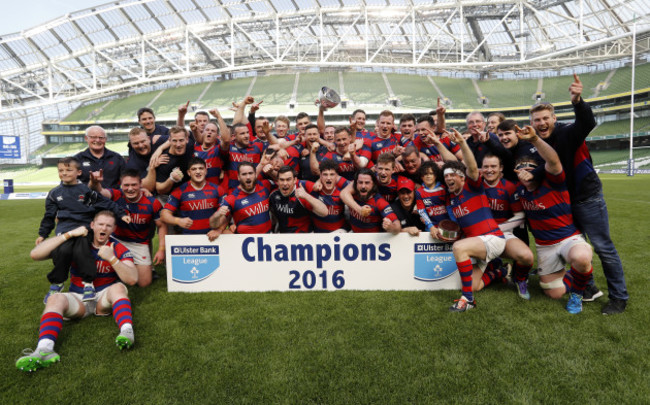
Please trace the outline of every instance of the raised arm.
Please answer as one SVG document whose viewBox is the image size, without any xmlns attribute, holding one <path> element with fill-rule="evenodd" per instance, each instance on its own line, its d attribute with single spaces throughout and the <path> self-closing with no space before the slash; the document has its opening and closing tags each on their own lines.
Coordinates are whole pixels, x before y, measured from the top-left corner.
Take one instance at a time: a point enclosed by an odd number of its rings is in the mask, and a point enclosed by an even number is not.
<svg viewBox="0 0 650 405">
<path fill-rule="evenodd" d="M 540 156 L 545 160 L 545 170 L 552 175 L 556 175 L 561 173 L 563 169 L 560 159 L 556 151 L 542 139 L 538 136 L 532 126 L 526 126 L 522 129 L 515 125 L 516 132 L 519 139 L 528 141 L 536 147 Z"/>
<path fill-rule="evenodd" d="M 479 172 L 476 160 L 473 153 L 469 147 L 464 137 L 455 129 L 451 129 L 451 131 L 446 131 L 451 140 L 461 146 L 461 150 L 464 158 L 464 163 L 466 167 L 466 173 L 469 178 L 475 181 L 479 179 Z"/>
<path fill-rule="evenodd" d="M 49 258 L 52 251 L 69 239 L 73 237 L 85 236 L 88 232 L 87 228 L 82 226 L 48 239 L 45 239 L 34 247 L 30 253 L 30 256 L 33 260 L 38 261 L 44 260 Z"/>
</svg>

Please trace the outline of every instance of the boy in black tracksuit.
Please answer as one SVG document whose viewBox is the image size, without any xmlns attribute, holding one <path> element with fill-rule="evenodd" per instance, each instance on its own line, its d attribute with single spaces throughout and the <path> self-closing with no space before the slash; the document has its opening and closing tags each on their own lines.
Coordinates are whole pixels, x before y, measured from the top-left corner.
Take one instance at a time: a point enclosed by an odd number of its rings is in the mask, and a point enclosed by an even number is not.
<svg viewBox="0 0 650 405">
<path fill-rule="evenodd" d="M 95 291 L 92 283 L 96 275 L 96 268 L 95 259 L 91 251 L 92 235 L 87 235 L 89 226 L 96 212 L 100 210 L 110 210 L 127 222 L 131 222 L 128 213 L 111 201 L 93 191 L 85 184 L 79 182 L 77 178 L 81 175 L 80 163 L 74 157 L 67 157 L 58 161 L 58 173 L 62 183 L 48 193 L 45 206 L 46 210 L 39 229 L 39 238 L 35 241 L 37 245 L 47 238 L 56 224 L 56 236 L 62 235 L 67 240 L 52 252 L 54 267 L 47 277 L 51 284 L 50 289 L 45 297 L 45 303 L 51 294 L 61 292 L 64 282 L 68 277 L 68 273 L 73 260 L 78 266 L 84 285 L 84 292 L 83 301 L 95 300 Z"/>
</svg>

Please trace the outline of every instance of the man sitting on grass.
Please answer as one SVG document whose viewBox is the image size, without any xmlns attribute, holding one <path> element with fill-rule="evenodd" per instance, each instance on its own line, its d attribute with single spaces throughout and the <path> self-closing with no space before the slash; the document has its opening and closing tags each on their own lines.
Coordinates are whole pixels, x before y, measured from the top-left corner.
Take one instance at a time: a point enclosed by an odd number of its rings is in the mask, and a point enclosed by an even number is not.
<svg viewBox="0 0 650 405">
<path fill-rule="evenodd" d="M 97 277 L 94 281 L 94 286 L 97 292 L 97 299 L 92 301 L 82 301 L 83 284 L 74 263 L 70 269 L 71 277 L 70 293 L 55 294 L 49 297 L 40 323 L 38 344 L 35 351 L 28 349 L 23 351 L 24 355 L 16 361 L 16 366 L 19 370 L 29 372 L 46 367 L 60 360 L 60 356 L 54 351 L 54 346 L 63 324 L 63 317 L 80 319 L 92 314 L 105 317 L 112 312 L 120 331 L 115 341 L 120 350 L 131 347 L 134 342 L 131 305 L 125 284 L 134 285 L 138 282 L 138 274 L 130 252 L 121 244 L 109 238 L 115 228 L 115 215 L 109 211 L 100 211 L 91 223 L 93 233 L 92 253 L 96 263 Z M 63 234 L 43 241 L 32 250 L 31 257 L 35 260 L 44 260 L 50 257 L 51 252 L 67 240 Z M 85 234 L 86 228 L 82 226 L 72 231 Z"/>
</svg>

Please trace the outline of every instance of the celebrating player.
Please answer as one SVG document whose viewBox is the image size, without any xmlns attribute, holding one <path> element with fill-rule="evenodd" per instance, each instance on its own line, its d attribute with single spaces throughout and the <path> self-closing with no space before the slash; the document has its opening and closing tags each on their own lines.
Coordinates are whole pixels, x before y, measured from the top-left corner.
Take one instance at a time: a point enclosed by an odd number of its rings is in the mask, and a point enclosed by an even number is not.
<svg viewBox="0 0 650 405">
<path fill-rule="evenodd" d="M 69 293 L 55 294 L 48 299 L 40 324 L 38 344 L 34 352 L 28 349 L 24 351 L 24 355 L 16 361 L 16 366 L 19 370 L 29 372 L 52 365 L 60 360 L 60 356 L 54 351 L 54 346 L 63 325 L 63 318 L 80 319 L 92 314 L 103 316 L 112 313 L 120 331 L 115 341 L 120 349 L 130 348 L 135 341 L 132 323 L 131 303 L 127 294 L 127 289 L 123 283 L 134 285 L 138 279 L 138 273 L 133 263 L 130 252 L 120 243 L 111 241 L 110 236 L 115 228 L 115 215 L 109 211 L 100 211 L 91 223 L 93 234 L 92 253 L 95 260 L 98 276 L 93 284 L 98 293 L 96 300 L 83 302 L 81 299 L 83 290 L 81 280 L 74 265 L 70 270 L 72 282 Z M 66 241 L 64 234 L 44 241 L 32 249 L 31 256 L 36 260 L 46 260 L 53 250 Z"/>
<path fill-rule="evenodd" d="M 474 156 L 462 135 L 456 130 L 448 134 L 452 141 L 460 145 L 466 165 L 459 162 L 447 162 L 443 167 L 444 179 L 449 191 L 448 204 L 465 237 L 453 243 L 453 252 L 461 278 L 462 286 L 462 296 L 449 310 L 455 312 L 463 312 L 476 306 L 473 294 L 473 279 L 478 290 L 482 286 L 481 279 L 488 262 L 499 256 L 505 248 L 505 238 L 491 214 L 488 201 L 483 189 L 481 178 Z M 433 227 L 434 233 L 436 238 L 440 239 L 441 235 L 438 227 Z M 472 264 L 472 259 L 476 260 L 476 267 Z"/>
<path fill-rule="evenodd" d="M 523 158 L 517 161 L 516 169 L 521 183 L 517 189 L 535 240 L 538 259 L 538 273 L 540 277 L 540 285 L 548 296 L 555 299 L 561 298 L 566 292 L 571 293 L 566 308 L 569 313 L 575 314 L 582 311 L 582 298 L 583 292 L 592 274 L 592 250 L 573 223 L 569 194 L 564 180 L 565 176 L 558 154 L 536 134 L 532 127 L 528 126 L 523 129 L 517 128 L 519 137 L 532 143 L 546 162 L 544 168 L 543 179 L 537 179 L 532 173 L 538 163 L 530 158 Z M 564 268 L 566 263 L 570 263 L 571 269 L 567 274 Z"/>
</svg>

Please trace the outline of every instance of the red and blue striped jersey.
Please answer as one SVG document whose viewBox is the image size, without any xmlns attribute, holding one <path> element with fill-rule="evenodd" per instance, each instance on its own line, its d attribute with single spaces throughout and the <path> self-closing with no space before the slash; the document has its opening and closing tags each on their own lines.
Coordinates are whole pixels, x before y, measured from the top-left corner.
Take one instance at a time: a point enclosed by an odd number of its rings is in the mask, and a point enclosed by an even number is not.
<svg viewBox="0 0 650 405">
<path fill-rule="evenodd" d="M 249 193 L 245 192 L 239 187 L 233 190 L 230 194 L 222 197 L 221 204 L 228 207 L 235 223 L 236 227 L 236 233 L 241 234 L 270 233 L 272 228 L 269 206 L 270 184 L 267 182 L 258 182 L 253 192 Z"/>
<path fill-rule="evenodd" d="M 396 147 L 400 145 L 400 135 L 393 133 L 386 139 L 377 136 L 372 140 L 370 148 L 371 152 L 371 160 L 376 163 L 378 158 L 380 154 L 389 152 L 393 152 Z"/>
<path fill-rule="evenodd" d="M 425 210 L 433 225 L 436 226 L 441 221 L 449 218 L 447 210 L 447 190 L 438 182 L 432 190 L 423 186 L 419 187 L 415 192 L 416 207 L 418 211 Z"/>
<path fill-rule="evenodd" d="M 519 183 L 517 190 L 532 233 L 538 245 L 553 245 L 579 233 L 573 221 L 570 199 L 565 180 L 565 174 L 563 170 L 559 175 L 553 175 L 546 172 L 545 178 L 537 189 L 531 192 Z"/>
<path fill-rule="evenodd" d="M 151 239 L 155 222 L 160 218 L 160 212 L 163 208 L 159 200 L 144 195 L 136 202 L 127 201 L 120 189 L 107 189 L 111 195 L 111 200 L 115 201 L 119 206 L 127 210 L 131 219 L 129 224 L 122 221 L 121 218 L 117 218 L 114 234 L 117 238 L 123 241 L 145 244 L 149 244 Z"/>
<path fill-rule="evenodd" d="M 433 145 L 429 145 L 425 143 L 420 135 L 419 135 L 414 139 L 413 144 L 419 151 L 423 153 L 431 160 L 435 162 L 443 162 L 444 160 L 437 147 Z"/>
<path fill-rule="evenodd" d="M 472 237 L 486 235 L 504 236 L 493 217 L 489 206 L 489 202 L 484 191 L 482 178 L 480 177 L 475 181 L 468 177 L 465 178 L 465 182 L 463 188 L 459 194 L 448 193 L 448 204 L 451 208 L 455 220 L 459 225 L 464 233 L 465 237 Z"/>
<path fill-rule="evenodd" d="M 289 196 L 284 197 L 278 188 L 269 195 L 270 209 L 277 220 L 278 229 L 278 233 L 306 233 L 311 232 L 312 228 L 311 213 L 312 206 L 306 200 L 295 197 L 295 191 Z"/>
<path fill-rule="evenodd" d="M 179 211 L 180 218 L 190 218 L 193 222 L 189 229 L 182 228 L 181 232 L 184 234 L 207 234 L 211 229 L 209 223 L 209 218 L 219 207 L 219 200 L 223 193 L 217 185 L 208 182 L 200 189 L 195 189 L 191 182 L 188 182 L 183 184 L 171 193 L 167 202 L 164 207 L 172 212 Z"/>
<path fill-rule="evenodd" d="M 356 170 L 356 168 L 351 160 L 344 160 L 342 155 L 341 155 L 336 152 L 332 152 L 330 151 L 323 155 L 322 160 L 326 160 L 327 159 L 332 160 L 338 164 L 338 174 L 342 177 L 349 181 L 353 181 Z"/>
<path fill-rule="evenodd" d="M 377 188 L 378 192 L 386 201 L 390 203 L 396 200 L 398 193 L 398 188 L 399 177 L 403 177 L 393 173 L 390 183 L 386 185 L 381 184 L 377 181 Z"/>
<path fill-rule="evenodd" d="M 364 129 L 360 131 L 357 131 L 355 135 L 357 139 L 358 138 L 363 138 L 361 139 L 372 141 L 376 136 L 376 134 L 372 132 L 365 129 Z"/>
<path fill-rule="evenodd" d="M 113 284 L 119 280 L 118 275 L 108 261 L 101 258 L 98 254 L 99 249 L 91 245 L 91 252 L 95 260 L 97 272 L 93 283 L 94 289 L 98 292 Z M 69 291 L 74 293 L 83 294 L 83 284 L 82 279 L 78 271 L 76 263 L 73 261 L 70 268 L 70 284 Z M 115 253 L 115 257 L 121 261 L 125 260 L 133 262 L 132 254 L 124 245 L 111 238 L 109 240 Z"/>
<path fill-rule="evenodd" d="M 460 145 L 453 142 L 451 140 L 448 136 L 442 136 L 440 139 L 441 142 L 451 153 L 456 154 L 459 150 L 460 152 L 461 148 Z"/>
<path fill-rule="evenodd" d="M 258 145 L 252 143 L 246 148 L 240 148 L 233 142 L 230 146 L 228 162 L 226 164 L 226 172 L 228 176 L 228 190 L 232 191 L 239 186 L 238 175 L 238 167 L 241 162 L 248 162 L 252 163 L 256 166 L 261 161 L 262 150 L 260 150 Z"/>
<path fill-rule="evenodd" d="M 505 222 L 514 215 L 515 212 L 521 212 L 523 209 L 519 200 L 519 196 L 517 192 L 517 187 L 514 183 L 502 177 L 495 186 L 491 186 L 486 182 L 484 180 L 484 190 L 489 202 L 493 217 L 498 224 L 501 224 Z"/>
<path fill-rule="evenodd" d="M 393 221 L 399 220 L 397 217 L 389 203 L 378 194 L 375 195 L 363 202 L 355 198 L 355 201 L 362 207 L 366 205 L 370 206 L 373 209 L 369 216 L 363 217 L 354 210 L 350 209 L 350 223 L 352 231 L 356 233 L 382 232 L 384 231 L 382 225 L 383 218 L 387 218 Z"/>
<path fill-rule="evenodd" d="M 581 145 L 577 149 L 574 158 L 574 167 L 573 171 L 574 173 L 573 184 L 574 190 L 572 190 L 574 195 L 577 197 L 582 190 L 583 182 L 587 176 L 595 172 L 591 156 L 588 148 L 584 140 Z"/>
<path fill-rule="evenodd" d="M 313 229 L 315 233 L 328 233 L 342 229 L 349 230 L 350 228 L 345 216 L 345 205 L 340 197 L 341 190 L 347 186 L 350 182 L 341 177 L 331 194 L 326 194 L 322 189 L 318 192 L 313 190 L 313 182 L 303 182 L 303 188 L 313 196 L 323 202 L 326 206 L 328 211 L 328 215 L 321 217 L 312 213 Z"/>
<path fill-rule="evenodd" d="M 224 166 L 224 161 L 228 159 L 226 152 L 221 149 L 219 144 L 216 144 L 207 150 L 203 150 L 202 145 L 195 145 L 195 156 L 202 158 L 206 163 L 207 170 L 206 179 L 209 182 L 215 184 L 221 184 L 220 176 Z"/>
</svg>

